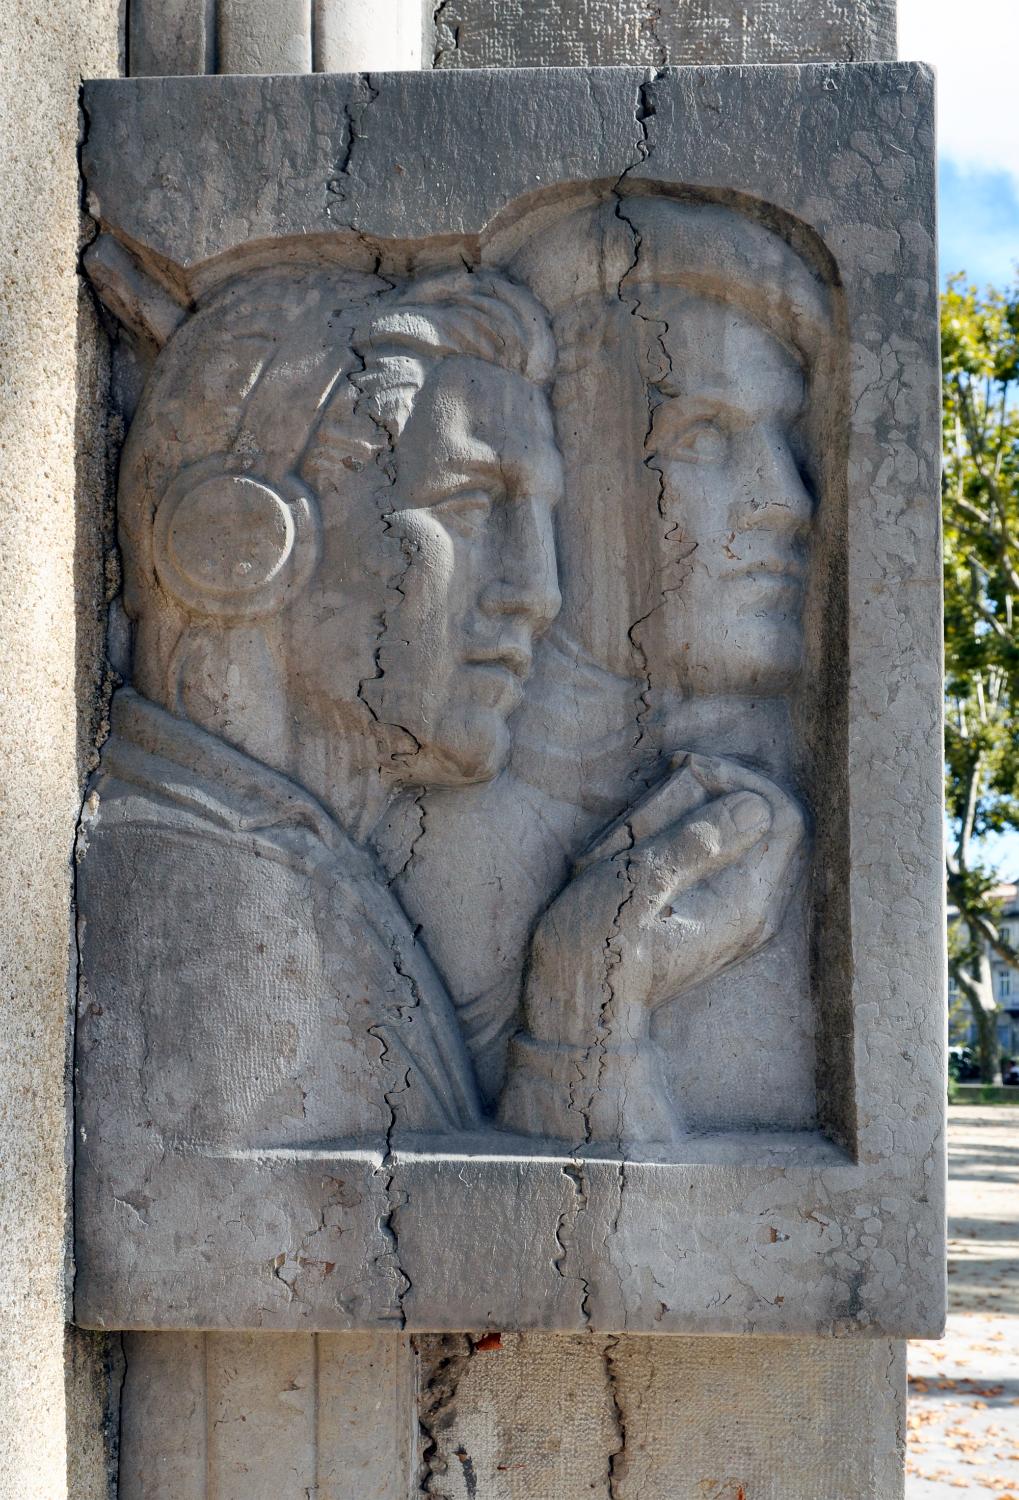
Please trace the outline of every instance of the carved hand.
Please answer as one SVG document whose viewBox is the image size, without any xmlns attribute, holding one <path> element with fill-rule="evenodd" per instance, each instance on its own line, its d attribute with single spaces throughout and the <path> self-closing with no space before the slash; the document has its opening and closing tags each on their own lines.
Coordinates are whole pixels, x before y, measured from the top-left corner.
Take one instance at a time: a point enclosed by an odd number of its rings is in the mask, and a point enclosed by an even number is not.
<svg viewBox="0 0 1019 1500">
<path fill-rule="evenodd" d="M 573 1070 L 586 1076 L 592 1054 L 600 1060 L 593 1088 L 612 1086 L 604 1068 L 605 1057 L 640 1059 L 650 1050 L 649 1027 L 652 1011 L 730 965 L 751 956 L 775 935 L 799 873 L 804 847 L 804 816 L 795 801 L 770 780 L 731 761 L 683 754 L 673 757 L 671 775 L 598 837 L 576 864 L 572 879 L 543 915 L 533 935 L 524 998 L 527 1033 L 523 1045 L 548 1055 L 550 1049 L 583 1059 Z M 524 1100 L 514 1096 L 512 1081 L 501 1113 L 505 1121 L 523 1129 Z M 646 1129 L 665 1135 L 659 1106 L 633 1099 L 627 1110 L 644 1110 Z M 620 1073 L 622 1095 L 636 1082 L 632 1060 Z M 647 1084 L 653 1066 L 641 1064 Z M 612 1106 L 618 1115 L 624 1108 L 624 1098 Z"/>
<path fill-rule="evenodd" d="M 540 919 L 532 943 L 525 1000 L 529 1030 L 541 1039 L 581 1044 L 593 1041 L 603 1006 L 611 1004 L 618 1024 L 653 1009 L 762 947 L 776 932 L 796 873 L 790 868 L 803 843 L 804 821 L 799 807 L 775 783 L 734 763 L 703 756 L 675 756 L 673 773 L 599 837 L 576 864 L 573 878 Z"/>
</svg>

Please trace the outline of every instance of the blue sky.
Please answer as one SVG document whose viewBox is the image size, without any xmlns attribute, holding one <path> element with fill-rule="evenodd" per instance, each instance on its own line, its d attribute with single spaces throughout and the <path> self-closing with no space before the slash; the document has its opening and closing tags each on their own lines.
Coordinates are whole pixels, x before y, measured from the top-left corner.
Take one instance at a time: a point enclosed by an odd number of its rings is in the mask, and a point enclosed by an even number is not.
<svg viewBox="0 0 1019 1500">
<path fill-rule="evenodd" d="M 898 0 L 900 57 L 933 63 L 938 73 L 940 263 L 942 278 L 961 270 L 978 285 L 1015 283 L 1019 256 L 1019 106 L 1015 97 L 1019 61 L 1019 0 L 966 0 L 961 8 L 957 0 Z M 1019 877 L 1019 832 L 987 839 L 982 852 L 984 861 L 1004 877 Z"/>
<path fill-rule="evenodd" d="M 966 0 L 961 8 L 957 0 L 898 0 L 900 57 L 931 63 L 937 71 L 940 197 L 940 247 L 942 276 L 961 270 L 980 285 L 1013 281 L 1019 253 L 1019 110 L 1016 106 L 1016 70 L 1019 57 L 1019 3 L 1015 0 Z"/>
<path fill-rule="evenodd" d="M 943 279 L 957 271 L 965 271 L 968 279 L 980 285 L 1014 283 L 1019 252 L 1019 193 L 1015 179 L 1006 171 L 967 168 L 943 154 L 939 164 L 940 267 Z"/>
</svg>

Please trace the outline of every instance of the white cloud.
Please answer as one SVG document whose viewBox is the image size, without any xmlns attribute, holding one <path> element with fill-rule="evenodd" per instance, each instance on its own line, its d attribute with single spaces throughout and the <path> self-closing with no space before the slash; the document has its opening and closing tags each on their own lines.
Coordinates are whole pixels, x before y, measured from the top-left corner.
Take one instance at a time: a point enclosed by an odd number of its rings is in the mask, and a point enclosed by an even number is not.
<svg viewBox="0 0 1019 1500">
<path fill-rule="evenodd" d="M 906 0 L 899 0 L 899 55 L 904 59 L 931 62 L 938 70 L 940 151 L 964 168 L 1006 171 L 1019 181 L 1019 105 L 1017 83 L 1019 60 L 1019 2 L 1013 0 Z"/>
</svg>

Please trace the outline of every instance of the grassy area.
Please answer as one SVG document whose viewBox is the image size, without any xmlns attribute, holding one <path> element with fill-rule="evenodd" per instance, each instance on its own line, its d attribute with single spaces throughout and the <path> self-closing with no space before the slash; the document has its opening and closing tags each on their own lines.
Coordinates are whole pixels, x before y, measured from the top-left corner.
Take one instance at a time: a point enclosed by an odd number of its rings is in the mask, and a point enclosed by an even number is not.
<svg viewBox="0 0 1019 1500">
<path fill-rule="evenodd" d="M 1019 1105 L 1019 1087 L 986 1085 L 978 1083 L 956 1083 L 949 1086 L 949 1103 L 972 1105 Z"/>
</svg>

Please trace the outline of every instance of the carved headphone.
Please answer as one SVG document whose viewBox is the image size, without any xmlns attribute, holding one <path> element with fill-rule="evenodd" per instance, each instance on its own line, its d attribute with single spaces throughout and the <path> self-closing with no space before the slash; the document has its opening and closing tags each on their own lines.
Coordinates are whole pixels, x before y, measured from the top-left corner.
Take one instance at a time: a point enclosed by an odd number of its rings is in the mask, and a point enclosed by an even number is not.
<svg viewBox="0 0 1019 1500">
<path fill-rule="evenodd" d="M 276 613 L 307 583 L 319 559 L 321 544 L 319 510 L 312 493 L 295 479 L 274 482 L 242 472 L 234 455 L 218 455 L 188 467 L 174 478 L 157 504 L 153 529 L 153 564 L 161 586 L 190 611 L 225 622 L 245 622 Z"/>
<path fill-rule="evenodd" d="M 313 494 L 290 473 L 270 478 L 250 471 L 236 452 L 206 457 L 177 472 L 157 501 L 152 528 L 152 566 L 162 588 L 189 611 L 224 622 L 250 621 L 276 613 L 308 582 L 322 552 L 319 508 Z M 183 322 L 187 311 L 177 297 L 110 234 L 103 234 L 86 250 L 85 263 L 93 286 L 108 309 L 135 337 L 146 361 L 150 362 Z M 290 405 L 269 389 L 262 411 L 248 414 L 255 430 L 271 429 L 280 418 L 285 420 Z M 317 370 L 310 363 L 304 374 L 310 391 L 318 396 Z"/>
</svg>

